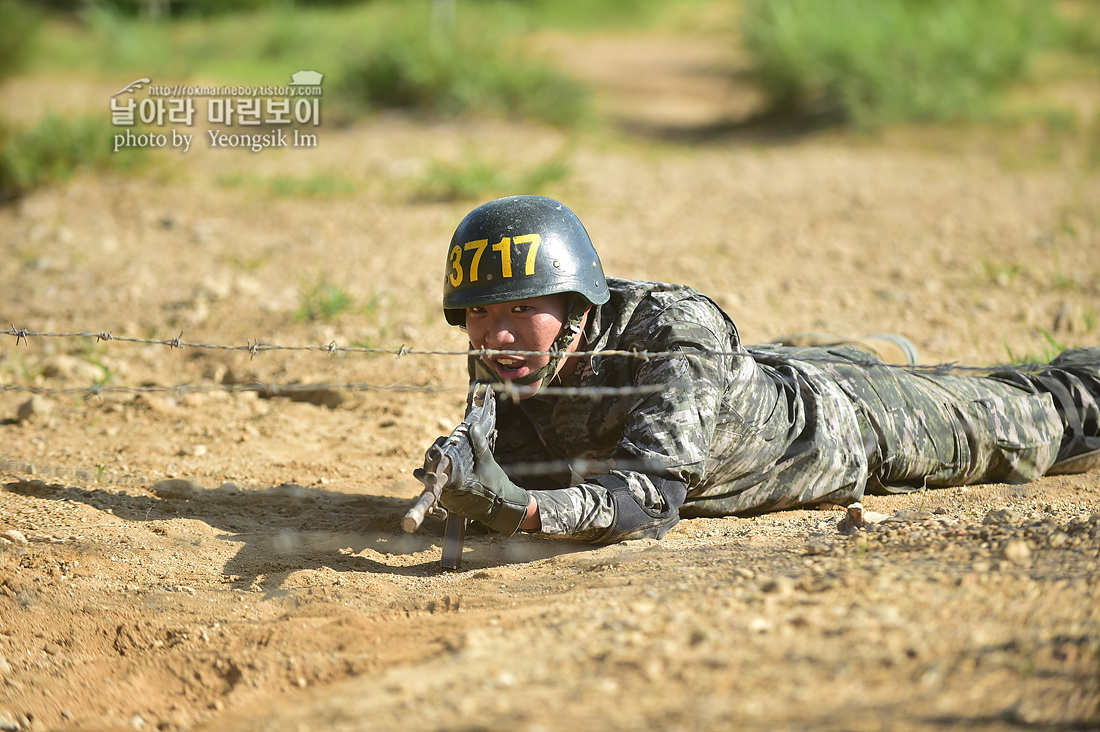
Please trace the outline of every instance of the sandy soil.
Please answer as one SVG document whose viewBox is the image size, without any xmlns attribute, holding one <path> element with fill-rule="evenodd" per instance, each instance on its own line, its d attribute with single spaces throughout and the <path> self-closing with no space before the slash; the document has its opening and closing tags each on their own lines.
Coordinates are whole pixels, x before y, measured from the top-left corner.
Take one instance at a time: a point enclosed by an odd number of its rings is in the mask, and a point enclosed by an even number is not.
<svg viewBox="0 0 1100 732">
<path fill-rule="evenodd" d="M 430 123 L 386 114 L 345 129 L 322 127 L 316 150 L 167 152 L 140 176 L 85 175 L 0 209 L 0 321 L 40 333 L 88 332 L 239 348 L 159 345 L 56 336 L 0 339 L 0 384 L 51 389 L 20 415 L 27 391 L 0 391 L 0 729 L 300 730 L 805 729 L 1096 729 L 1100 719 L 1100 473 L 1054 477 L 1024 486 L 991 485 L 866 500 L 865 506 L 892 519 L 854 537 L 837 531 L 840 509 L 682 522 L 665 540 L 595 548 L 533 538 L 470 538 L 461 573 L 442 571 L 437 534 L 404 535 L 399 520 L 419 490 L 411 475 L 428 444 L 461 416 L 462 358 L 323 351 L 326 344 L 460 350 L 464 340 L 443 324 L 437 304 L 444 243 L 472 202 L 424 201 L 415 184 L 431 160 L 459 161 L 473 150 L 505 165 L 528 167 L 566 148 L 573 172 L 547 192 L 570 204 L 588 225 L 610 275 L 687 282 L 712 295 L 732 314 L 750 344 L 790 332 L 903 333 L 916 343 L 925 362 L 991 363 L 1050 350 L 1046 334 L 1067 346 L 1100 341 L 1100 179 L 1072 146 L 1018 132 L 911 131 L 868 138 L 782 135 L 728 124 L 745 103 L 707 64 L 718 56 L 698 52 L 629 84 L 607 62 L 595 65 L 617 120 L 635 136 L 595 133 L 573 138 L 553 129 L 507 121 Z M 327 322 L 296 319 L 305 292 L 322 281 L 345 290 L 357 307 Z M 356 194 L 277 196 L 266 183 L 279 174 L 305 181 L 329 174 L 359 182 Z M 228 389 L 252 383 L 404 385 L 412 390 L 320 389 L 301 401 Z M 0 95 L 58 94 L 72 79 L 16 79 Z M 627 38 L 603 58 L 684 58 Z M 101 109 L 121 83 L 75 82 Z M 127 390 L 86 396 L 93 381 Z M 249 354 L 250 343 L 295 347 Z"/>
</svg>

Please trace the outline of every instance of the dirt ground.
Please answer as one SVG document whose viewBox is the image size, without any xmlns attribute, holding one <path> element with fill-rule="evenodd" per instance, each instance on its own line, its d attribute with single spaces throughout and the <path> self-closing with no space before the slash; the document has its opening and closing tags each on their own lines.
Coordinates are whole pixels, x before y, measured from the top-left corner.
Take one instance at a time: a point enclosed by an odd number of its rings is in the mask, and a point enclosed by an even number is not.
<svg viewBox="0 0 1100 732">
<path fill-rule="evenodd" d="M 793 332 L 903 333 L 916 343 L 924 363 L 988 364 L 1050 351 L 1046 334 L 1065 346 L 1100 343 L 1100 174 L 1083 162 L 1088 150 L 1026 129 L 907 131 L 868 137 L 792 133 L 734 124 L 754 102 L 713 66 L 723 55 L 695 41 L 620 39 L 572 41 L 590 55 L 604 113 L 621 131 L 571 135 L 542 126 L 507 122 L 432 122 L 382 114 L 349 127 L 321 126 L 314 150 L 165 152 L 140 175 L 85 174 L 0 209 L 0 322 L 37 333 L 110 333 L 116 340 L 47 335 L 0 337 L 0 385 L 50 389 L 48 394 L 0 390 L 0 730 L 554 730 L 558 729 L 1073 730 L 1100 729 L 1100 472 L 865 500 L 888 521 L 851 537 L 837 530 L 841 509 L 683 522 L 664 539 L 597 548 L 530 537 L 470 537 L 460 572 L 441 570 L 438 534 L 404 535 L 399 520 L 419 491 L 411 475 L 428 444 L 462 415 L 462 357 L 325 352 L 324 345 L 462 350 L 461 333 L 445 326 L 438 305 L 445 242 L 472 202 L 423 201 L 414 185 L 432 160 L 459 161 L 472 152 L 524 169 L 565 149 L 572 173 L 549 191 L 585 220 L 610 275 L 686 282 L 712 295 L 732 314 L 748 344 Z M 100 108 L 127 80 L 33 78 L 0 87 L 0 107 L 30 113 L 35 99 Z M 311 321 L 294 316 L 312 286 L 340 287 L 357 305 L 336 318 Z M 354 194 L 277 195 L 266 184 L 280 174 L 303 182 L 333 175 L 359 182 Z M 403 390 L 317 388 L 298 400 L 231 388 L 252 383 L 400 385 Z M 185 341 L 185 347 L 121 341 L 120 337 Z M 87 394 L 93 382 L 126 390 Z M 288 347 L 248 353 L 254 343 Z"/>
</svg>

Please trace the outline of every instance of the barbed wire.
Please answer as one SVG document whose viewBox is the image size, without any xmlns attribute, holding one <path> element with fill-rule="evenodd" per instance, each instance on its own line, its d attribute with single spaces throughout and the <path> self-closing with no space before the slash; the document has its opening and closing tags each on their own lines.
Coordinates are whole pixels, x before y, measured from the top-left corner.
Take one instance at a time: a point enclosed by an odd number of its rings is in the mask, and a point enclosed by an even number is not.
<svg viewBox="0 0 1100 732">
<path fill-rule="evenodd" d="M 90 399 L 110 394 L 173 394 L 179 397 L 192 393 L 226 392 L 231 393 L 255 392 L 264 398 L 301 395 L 325 391 L 372 391 L 424 393 L 468 393 L 469 386 L 420 385 L 402 384 L 373 384 L 361 382 L 327 383 L 273 383 L 221 384 L 212 382 L 164 385 L 123 386 L 93 385 L 86 387 L 49 387 L 30 385 L 0 385 L 0 393 L 27 393 L 45 396 L 79 396 Z M 539 395 L 601 399 L 606 397 L 640 395 L 662 392 L 669 388 L 669 384 L 627 387 L 544 387 L 538 390 Z M 492 386 L 498 394 L 514 400 L 524 395 L 525 387 L 503 382 Z"/>
<path fill-rule="evenodd" d="M 323 391 L 443 394 L 469 392 L 470 384 L 451 385 L 399 383 L 377 384 L 356 381 L 323 383 L 224 383 L 212 382 L 133 386 L 98 383 L 83 387 L 0 384 L 0 393 L 24 393 L 47 396 L 80 396 L 87 401 L 113 394 L 170 394 L 181 398 L 191 393 L 256 393 L 263 398 L 288 397 L 292 399 Z M 250 361 L 261 353 L 281 351 L 382 355 L 400 358 L 407 356 L 487 357 L 500 356 L 530 357 L 563 354 L 553 351 L 490 349 L 420 349 L 404 346 L 394 347 L 340 346 L 333 341 L 323 345 L 283 345 L 250 340 L 244 345 L 183 341 L 183 333 L 168 339 L 116 336 L 108 331 L 41 332 L 13 326 L 0 332 L 15 339 L 17 347 L 38 338 L 74 338 L 165 347 L 172 349 L 198 349 L 248 353 Z M 886 364 L 869 356 L 866 362 L 831 354 L 827 349 L 785 348 L 780 344 L 763 344 L 724 350 L 682 348 L 672 351 L 655 351 L 614 349 L 579 351 L 564 355 L 574 358 L 597 357 L 631 358 L 645 360 L 691 356 L 733 358 L 749 356 L 771 363 L 784 358 L 801 362 L 835 363 L 853 367 L 887 367 L 921 373 L 988 372 L 1009 368 L 1018 371 L 1035 371 L 1049 365 L 1032 363 L 986 366 L 965 366 L 954 363 L 926 364 Z M 529 476 L 572 473 L 583 477 L 612 470 L 665 470 L 674 468 L 665 461 L 596 459 L 578 458 L 508 464 L 510 475 Z M 143 475 L 114 475 L 109 466 L 70 468 L 20 460 L 0 459 L 0 472 L 74 479 L 88 483 L 135 484 L 149 485 L 150 479 Z M 563 387 L 547 386 L 538 390 L 539 395 L 596 399 L 657 393 L 673 388 L 684 388 L 683 381 L 653 385 L 618 387 Z M 503 382 L 492 384 L 498 396 L 519 400 L 530 388 Z"/>
<path fill-rule="evenodd" d="M 228 495 L 233 496 L 251 493 L 268 494 L 291 486 L 304 491 L 321 490 L 328 484 L 304 486 L 291 483 L 273 484 L 234 480 L 223 481 L 211 487 L 203 486 L 198 476 L 180 477 L 181 467 L 157 475 L 118 467 L 105 462 L 89 467 L 85 465 L 58 465 L 50 462 L 35 460 L 0 458 L 0 476 L 11 476 L 17 483 L 32 484 L 36 482 L 63 481 L 88 491 L 102 490 L 110 487 L 144 489 L 163 499 L 179 498 L 179 488 L 174 487 L 167 492 L 161 491 L 160 486 L 173 481 L 186 481 L 192 488 L 185 493 L 188 500 L 221 499 Z M 575 458 L 567 459 L 505 463 L 501 466 L 511 478 L 518 480 L 548 476 L 569 477 L 569 483 L 613 471 L 633 471 L 646 473 L 674 471 L 677 466 L 668 460 L 648 459 L 600 459 Z M 408 480 L 410 494 L 421 490 L 422 486 L 409 475 Z"/>
<path fill-rule="evenodd" d="M 282 345 L 249 340 L 245 345 L 219 344 L 184 341 L 182 331 L 176 338 L 164 339 L 117 336 L 108 331 L 41 332 L 17 327 L 13 324 L 11 329 L 0 330 L 0 335 L 15 336 L 17 347 L 20 343 L 28 345 L 31 338 L 92 338 L 99 342 L 120 342 L 167 347 L 173 349 L 187 348 L 226 351 L 247 352 L 252 359 L 261 352 L 278 351 L 294 351 L 335 353 L 355 353 L 369 355 L 390 355 L 399 358 L 406 356 L 456 356 L 484 358 L 498 356 L 532 357 L 549 355 L 573 358 L 602 357 L 634 358 L 644 360 L 689 356 L 712 357 L 735 357 L 752 356 L 775 357 L 781 354 L 775 349 L 783 344 L 767 343 L 731 349 L 703 349 L 685 348 L 669 351 L 650 351 L 638 349 L 617 349 L 583 350 L 562 354 L 558 351 L 499 349 L 416 349 L 403 345 L 396 347 L 342 346 L 333 341 L 323 345 Z M 876 366 L 886 365 L 895 368 L 918 372 L 986 372 L 1006 368 L 1030 371 L 1041 369 L 1049 365 L 1039 363 L 1003 364 L 979 366 L 963 365 L 954 362 L 931 364 L 890 364 L 875 362 Z M 806 362 L 839 363 L 859 366 L 859 362 L 837 356 L 831 356 L 823 349 L 816 353 L 808 353 L 804 347 L 792 347 L 791 359 Z"/>
<path fill-rule="evenodd" d="M 568 459 L 504 463 L 500 466 L 512 477 L 525 477 L 562 474 L 570 473 L 584 477 L 602 474 L 613 470 L 644 472 L 659 470 L 670 470 L 679 467 L 672 458 L 631 459 L 615 458 L 598 459 L 579 457 Z"/>
</svg>

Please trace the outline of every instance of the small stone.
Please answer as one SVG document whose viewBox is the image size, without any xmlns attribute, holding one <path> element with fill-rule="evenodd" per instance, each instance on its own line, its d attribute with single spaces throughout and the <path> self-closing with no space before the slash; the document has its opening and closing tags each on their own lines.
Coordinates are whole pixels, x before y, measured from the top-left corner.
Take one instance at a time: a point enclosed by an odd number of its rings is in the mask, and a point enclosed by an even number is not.
<svg viewBox="0 0 1100 732">
<path fill-rule="evenodd" d="M 201 487 L 195 483 L 185 479 L 174 478 L 158 482 L 149 489 L 160 498 L 181 498 L 186 499 L 191 498 L 201 491 Z"/>
<path fill-rule="evenodd" d="M 48 422 L 53 410 L 53 403 L 41 396 L 36 394 L 18 407 L 16 418 L 19 423 L 27 422 L 38 425 L 42 425 Z"/>
<path fill-rule="evenodd" d="M 12 543 L 19 546 L 26 546 L 29 542 L 22 533 L 16 530 L 12 529 L 11 530 L 7 530 L 0 534 L 0 538 L 6 539 Z"/>
<path fill-rule="evenodd" d="M 763 617 L 754 617 L 749 623 L 749 629 L 751 632 L 760 634 L 768 632 L 772 628 L 772 623 L 767 619 Z"/>
<path fill-rule="evenodd" d="M 1019 539 L 1011 539 L 1005 544 L 1000 553 L 1001 558 L 1018 565 L 1025 566 L 1030 564 L 1031 560 L 1031 554 L 1030 549 L 1026 541 Z"/>
<path fill-rule="evenodd" d="M 0 675 L 6 675 L 11 673 L 12 669 L 9 663 L 0 655 Z"/>
<path fill-rule="evenodd" d="M 901 612 L 894 606 L 885 604 L 872 606 L 867 609 L 870 615 L 877 619 L 884 627 L 891 628 L 899 628 L 904 627 L 905 623 Z"/>
<path fill-rule="evenodd" d="M 102 382 L 108 375 L 105 368 L 97 364 L 70 355 L 60 354 L 52 357 L 44 364 L 43 373 L 47 378 L 56 378 L 91 384 Z"/>
<path fill-rule="evenodd" d="M 983 525 L 1006 524 L 1014 523 L 1018 518 L 1016 513 L 1009 509 L 994 509 L 987 513 L 983 520 Z"/>
<path fill-rule="evenodd" d="M 764 577 L 759 580 L 759 587 L 763 592 L 780 596 L 786 596 L 791 594 L 794 590 L 795 586 L 793 580 L 783 575 L 779 575 L 772 577 Z"/>
<path fill-rule="evenodd" d="M 914 509 L 901 509 L 890 518 L 901 523 L 911 523 L 925 521 L 931 518 L 932 514 L 928 512 Z"/>
<path fill-rule="evenodd" d="M 170 413 L 177 407 L 177 403 L 172 399 L 160 397 L 152 394 L 138 394 L 133 401 L 135 405 L 148 409 L 155 413 L 165 415 Z"/>
<path fill-rule="evenodd" d="M 847 507 L 846 513 L 846 517 L 850 525 L 857 527 L 862 527 L 864 524 L 864 511 L 861 503 L 856 502 Z"/>
<path fill-rule="evenodd" d="M 837 524 L 837 529 L 840 533 L 853 534 L 870 525 L 881 523 L 888 518 L 885 514 L 866 510 L 861 503 L 857 502 L 849 505 L 846 510 L 846 515 Z"/>
</svg>

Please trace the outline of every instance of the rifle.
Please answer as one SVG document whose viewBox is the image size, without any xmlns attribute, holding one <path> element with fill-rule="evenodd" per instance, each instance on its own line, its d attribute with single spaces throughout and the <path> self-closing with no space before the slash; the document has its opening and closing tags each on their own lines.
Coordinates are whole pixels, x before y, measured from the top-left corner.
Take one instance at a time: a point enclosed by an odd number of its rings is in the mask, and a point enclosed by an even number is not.
<svg viewBox="0 0 1100 732">
<path fill-rule="evenodd" d="M 476 424 L 486 427 L 491 449 L 495 441 L 496 403 L 491 386 L 485 383 L 476 383 L 469 397 L 465 418 L 446 439 L 437 440 L 427 451 L 423 468 L 423 475 L 419 476 L 425 487 L 419 498 L 405 516 L 402 525 L 406 532 L 413 533 L 420 527 L 426 515 L 446 521 L 442 558 L 442 567 L 454 570 L 459 568 L 465 534 L 466 518 L 448 512 L 439 503 L 442 490 L 449 485 L 452 475 L 471 475 L 474 470 L 474 458 L 467 430 Z"/>
</svg>

